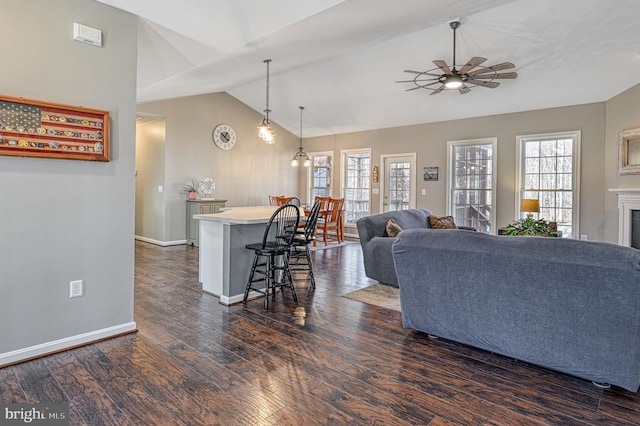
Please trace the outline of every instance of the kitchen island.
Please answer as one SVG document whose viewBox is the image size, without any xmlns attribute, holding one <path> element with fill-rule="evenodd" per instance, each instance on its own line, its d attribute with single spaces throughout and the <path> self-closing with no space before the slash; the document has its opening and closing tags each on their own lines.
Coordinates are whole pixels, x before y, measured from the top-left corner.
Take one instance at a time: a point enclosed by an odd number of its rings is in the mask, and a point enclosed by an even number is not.
<svg viewBox="0 0 640 426">
<path fill-rule="evenodd" d="M 262 241 L 265 227 L 270 218 L 278 206 L 252 206 L 250 207 L 231 207 L 220 213 L 212 214 L 197 214 L 192 217 L 199 221 L 199 280 L 202 284 L 203 291 L 219 297 L 221 304 L 228 305 L 242 302 L 245 288 L 249 275 L 254 256 L 254 252 L 245 248 L 245 245 Z M 248 297 L 253 298 L 263 295 L 253 291 Z"/>
</svg>

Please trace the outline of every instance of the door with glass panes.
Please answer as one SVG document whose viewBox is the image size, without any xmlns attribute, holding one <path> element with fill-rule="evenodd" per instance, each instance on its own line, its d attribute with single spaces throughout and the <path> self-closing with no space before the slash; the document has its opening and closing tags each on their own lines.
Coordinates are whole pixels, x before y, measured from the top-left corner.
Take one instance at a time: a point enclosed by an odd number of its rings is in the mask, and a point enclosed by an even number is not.
<svg viewBox="0 0 640 426">
<path fill-rule="evenodd" d="M 382 194 L 382 212 L 390 211 L 405 210 L 411 208 L 415 208 L 416 175 L 415 170 L 416 158 L 415 154 L 406 154 L 404 155 L 382 156 L 383 169 Z"/>
</svg>

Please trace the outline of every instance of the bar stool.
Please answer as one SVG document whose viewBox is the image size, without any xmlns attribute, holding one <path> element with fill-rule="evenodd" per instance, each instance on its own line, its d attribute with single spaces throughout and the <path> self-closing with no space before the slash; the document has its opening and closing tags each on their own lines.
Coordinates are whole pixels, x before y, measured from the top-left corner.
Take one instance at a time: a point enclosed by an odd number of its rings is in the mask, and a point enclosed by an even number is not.
<svg viewBox="0 0 640 426">
<path fill-rule="evenodd" d="M 243 302 L 246 303 L 250 290 L 265 294 L 264 309 L 268 309 L 270 292 L 275 300 L 276 288 L 289 288 L 296 303 L 297 297 L 289 266 L 288 256 L 298 225 L 300 217 L 299 208 L 292 205 L 285 205 L 279 207 L 273 214 L 266 226 L 262 242 L 245 245 L 247 249 L 254 250 L 255 255 L 250 274 L 245 290 Z M 255 283 L 264 283 L 264 287 L 256 287 Z"/>
<path fill-rule="evenodd" d="M 315 239 L 315 231 L 318 218 L 322 204 L 321 200 L 316 200 L 312 207 L 302 230 L 299 230 L 293 240 L 291 249 L 289 253 L 289 259 L 295 259 L 295 263 L 290 262 L 290 271 L 307 271 L 309 275 L 312 289 L 316 289 L 313 271 L 313 266 L 309 246 Z M 301 262 L 301 258 L 306 258 L 306 262 Z"/>
</svg>

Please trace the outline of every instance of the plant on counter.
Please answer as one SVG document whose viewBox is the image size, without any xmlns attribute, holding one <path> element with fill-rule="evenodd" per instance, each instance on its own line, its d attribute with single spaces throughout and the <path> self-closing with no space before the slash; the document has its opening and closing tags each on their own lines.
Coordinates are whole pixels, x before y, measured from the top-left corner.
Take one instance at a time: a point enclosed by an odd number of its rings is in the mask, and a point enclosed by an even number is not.
<svg viewBox="0 0 640 426">
<path fill-rule="evenodd" d="M 198 191 L 195 185 L 195 183 L 192 179 L 191 183 L 184 186 L 183 190 L 188 193 L 188 197 L 191 201 L 197 198 L 197 191 Z"/>
<path fill-rule="evenodd" d="M 184 187 L 184 191 L 187 192 L 197 192 L 197 189 L 195 185 L 195 183 L 192 179 L 191 184 L 186 184 Z"/>
<path fill-rule="evenodd" d="M 506 235 L 510 235 L 515 236 L 522 235 L 553 236 L 553 231 L 551 225 L 544 219 L 535 219 L 532 217 L 526 217 L 528 218 L 521 219 L 505 227 Z"/>
</svg>

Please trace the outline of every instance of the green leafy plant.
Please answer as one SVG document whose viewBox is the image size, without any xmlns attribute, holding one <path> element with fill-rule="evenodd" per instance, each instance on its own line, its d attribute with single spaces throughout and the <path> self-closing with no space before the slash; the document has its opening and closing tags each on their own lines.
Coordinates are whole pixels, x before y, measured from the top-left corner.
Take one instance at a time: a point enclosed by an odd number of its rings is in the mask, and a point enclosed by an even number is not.
<svg viewBox="0 0 640 426">
<path fill-rule="evenodd" d="M 553 231 L 549 223 L 544 219 L 535 219 L 532 217 L 526 217 L 528 218 L 521 219 L 505 227 L 506 235 L 526 235 L 549 236 L 553 236 Z"/>
<path fill-rule="evenodd" d="M 196 192 L 198 191 L 195 185 L 195 182 L 192 180 L 191 184 L 188 184 L 184 186 L 183 190 L 186 192 Z"/>
</svg>

